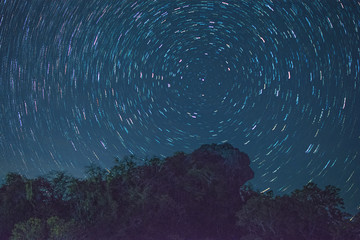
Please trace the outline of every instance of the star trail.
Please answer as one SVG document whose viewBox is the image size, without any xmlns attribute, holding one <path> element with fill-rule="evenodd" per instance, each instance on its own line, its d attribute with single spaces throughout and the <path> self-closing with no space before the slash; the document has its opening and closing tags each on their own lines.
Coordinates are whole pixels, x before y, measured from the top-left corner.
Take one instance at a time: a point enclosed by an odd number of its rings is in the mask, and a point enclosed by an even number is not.
<svg viewBox="0 0 360 240">
<path fill-rule="evenodd" d="M 323 1 L 187 1 L 183 0 L 163 1 L 100 1 L 90 0 L 68 1 L 46 1 L 0 0 L 0 117 L 0 176 L 12 171 L 31 176 L 46 173 L 51 170 L 64 170 L 77 175 L 81 174 L 84 166 L 95 163 L 103 167 L 112 166 L 114 156 L 136 155 L 140 157 L 167 156 L 177 151 L 191 152 L 202 144 L 228 142 L 248 154 L 256 176 L 252 182 L 260 191 L 268 188 L 277 193 L 287 193 L 312 181 L 322 185 L 331 184 L 341 188 L 348 208 L 352 211 L 360 206 L 360 33 L 360 2 L 335 0 Z"/>
</svg>

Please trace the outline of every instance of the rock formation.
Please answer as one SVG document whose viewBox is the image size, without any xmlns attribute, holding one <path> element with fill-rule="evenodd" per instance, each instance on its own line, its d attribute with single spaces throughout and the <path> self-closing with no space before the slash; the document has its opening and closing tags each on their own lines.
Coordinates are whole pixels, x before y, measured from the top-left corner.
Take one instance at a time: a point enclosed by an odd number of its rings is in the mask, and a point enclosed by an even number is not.
<svg viewBox="0 0 360 240">
<path fill-rule="evenodd" d="M 200 167 L 208 166 L 210 168 L 217 168 L 215 170 L 220 174 L 224 174 L 226 177 L 231 179 L 235 185 L 242 186 L 247 181 L 254 177 L 254 173 L 250 167 L 250 160 L 247 154 L 238 150 L 240 149 L 234 148 L 230 143 L 226 143 L 222 144 L 207 144 L 203 145 L 192 153 L 187 156 L 187 160 L 196 165 Z"/>
</svg>

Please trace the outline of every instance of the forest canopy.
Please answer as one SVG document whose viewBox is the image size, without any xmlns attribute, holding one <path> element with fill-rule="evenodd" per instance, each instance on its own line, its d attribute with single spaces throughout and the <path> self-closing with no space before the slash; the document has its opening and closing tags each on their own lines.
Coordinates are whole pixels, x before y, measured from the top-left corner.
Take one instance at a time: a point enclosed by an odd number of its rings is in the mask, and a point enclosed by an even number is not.
<svg viewBox="0 0 360 240">
<path fill-rule="evenodd" d="M 92 164 L 86 168 L 86 178 L 76 178 L 63 172 L 52 172 L 44 176 L 30 179 L 16 173 L 8 173 L 0 190 L 0 239 L 138 239 L 149 240 L 162 239 L 183 240 L 187 239 L 200 240 L 225 240 L 240 239 L 245 240 L 256 239 L 260 240 L 283 239 L 305 240 L 314 239 L 360 239 L 360 213 L 352 216 L 344 211 L 344 203 L 339 194 L 341 190 L 333 186 L 326 186 L 323 190 L 314 183 L 310 183 L 288 195 L 275 196 L 271 190 L 264 193 L 257 191 L 245 183 L 254 177 L 248 156 L 229 144 L 211 145 L 204 145 L 190 154 L 180 152 L 163 159 L 155 157 L 142 161 L 133 156 L 129 156 L 122 159 L 116 159 L 113 168 L 105 169 Z"/>
</svg>

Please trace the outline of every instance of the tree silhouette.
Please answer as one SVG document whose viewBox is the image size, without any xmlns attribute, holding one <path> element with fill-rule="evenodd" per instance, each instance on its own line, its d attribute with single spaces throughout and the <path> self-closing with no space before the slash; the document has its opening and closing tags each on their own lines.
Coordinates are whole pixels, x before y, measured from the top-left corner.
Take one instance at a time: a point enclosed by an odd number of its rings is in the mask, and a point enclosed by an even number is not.
<svg viewBox="0 0 360 240">
<path fill-rule="evenodd" d="M 27 198 L 30 195 L 27 195 L 26 179 L 20 175 L 16 173 L 7 173 L 5 184 L 1 187 L 0 192 L 0 236 L 4 236 L 5 239 L 9 237 L 12 229 L 15 223 L 23 221 L 31 217 L 32 212 L 28 210 L 33 208 Z"/>
<path fill-rule="evenodd" d="M 324 190 L 320 189 L 315 183 L 309 183 L 299 190 L 295 190 L 290 196 L 281 196 L 274 197 L 271 191 L 264 194 L 258 193 L 252 196 L 238 213 L 238 225 L 244 229 L 247 233 L 249 238 L 253 237 L 258 237 L 262 239 L 299 239 L 303 240 L 312 239 L 316 240 L 329 239 L 352 239 L 349 233 L 349 215 L 343 212 L 343 200 L 339 195 L 340 189 L 333 186 L 326 186 Z"/>
<path fill-rule="evenodd" d="M 70 176 L 62 172 L 52 172 L 43 177 L 28 179 L 16 173 L 9 173 L 0 189 L 0 239 L 32 239 L 122 239 L 126 240 L 141 239 L 145 240 L 166 239 L 195 239 L 199 240 L 256 239 L 260 240 L 285 239 L 299 240 L 346 239 L 352 240 L 360 239 L 360 218 L 359 213 L 352 217 L 344 212 L 340 189 L 333 186 L 326 186 L 323 190 L 313 183 L 309 183 L 301 189 L 293 191 L 290 195 L 276 196 L 270 191 L 263 193 L 253 190 L 252 186 L 243 184 L 254 176 L 249 166 L 250 162 L 246 154 L 242 153 L 228 144 L 218 145 L 203 145 L 191 154 L 180 152 L 163 159 L 157 157 L 141 160 L 133 156 L 115 160 L 114 166 L 108 170 L 92 164 L 84 170 L 86 177 L 81 179 Z"/>
</svg>

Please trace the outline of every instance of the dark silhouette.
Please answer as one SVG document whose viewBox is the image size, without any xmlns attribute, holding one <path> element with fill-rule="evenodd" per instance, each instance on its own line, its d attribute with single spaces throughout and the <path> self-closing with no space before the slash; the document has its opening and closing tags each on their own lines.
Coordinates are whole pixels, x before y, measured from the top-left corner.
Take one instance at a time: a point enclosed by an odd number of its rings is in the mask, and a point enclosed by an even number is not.
<svg viewBox="0 0 360 240">
<path fill-rule="evenodd" d="M 86 179 L 79 179 L 69 176 L 62 172 L 52 172 L 45 176 L 32 179 L 28 179 L 16 173 L 9 173 L 0 189 L 0 239 L 97 239 L 186 240 L 209 240 L 256 239 L 260 240 L 283 239 L 303 240 L 360 239 L 360 214 L 351 216 L 343 211 L 343 200 L 339 196 L 339 189 L 332 186 L 321 189 L 314 183 L 310 183 L 289 195 L 274 196 L 272 192 L 261 193 L 244 184 L 254 176 L 248 156 L 229 144 L 213 144 L 202 146 L 190 154 L 179 152 L 170 157 L 162 159 L 156 157 L 142 161 L 133 156 L 115 160 L 115 164 L 109 171 L 93 165 L 86 169 Z"/>
</svg>

